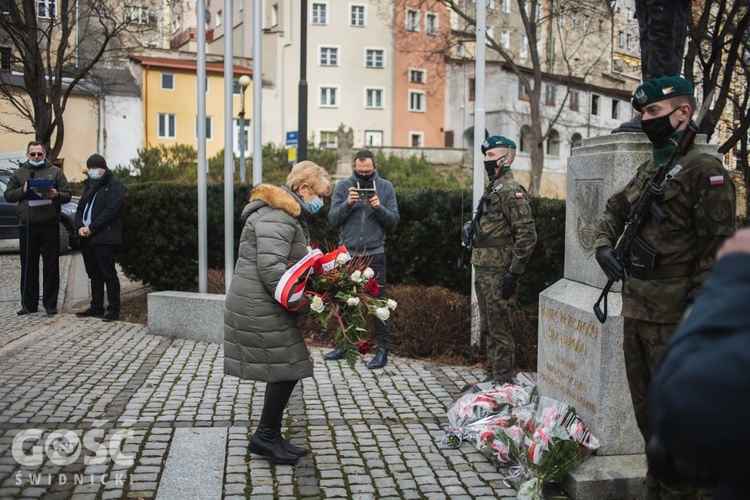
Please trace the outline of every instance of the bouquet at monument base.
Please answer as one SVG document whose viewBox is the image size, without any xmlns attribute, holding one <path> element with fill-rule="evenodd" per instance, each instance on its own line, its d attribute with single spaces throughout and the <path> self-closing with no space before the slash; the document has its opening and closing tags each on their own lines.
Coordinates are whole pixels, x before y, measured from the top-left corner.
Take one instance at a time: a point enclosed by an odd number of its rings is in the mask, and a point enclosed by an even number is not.
<svg viewBox="0 0 750 500">
<path fill-rule="evenodd" d="M 370 352 L 371 348 L 367 339 L 368 332 L 367 325 L 371 317 L 376 321 L 386 321 L 398 304 L 393 300 L 376 298 L 380 290 L 373 271 L 369 266 L 370 258 L 352 258 L 343 246 L 325 254 L 318 249 L 312 250 L 303 260 L 308 271 L 302 283 L 297 283 L 289 292 L 291 300 L 301 300 L 304 304 L 299 310 L 312 317 L 322 325 L 327 326 L 332 323 L 335 329 L 334 340 L 335 345 L 340 348 L 348 365 L 352 368 L 360 356 Z"/>
<path fill-rule="evenodd" d="M 572 469 L 599 447 L 599 442 L 584 426 L 573 407 L 547 397 L 536 398 L 535 387 L 507 384 L 498 389 L 490 387 L 478 392 L 464 394 L 448 409 L 448 416 L 451 426 L 443 442 L 457 448 L 462 440 L 473 443 L 483 454 L 501 466 L 509 468 L 510 478 L 515 484 L 518 490 L 517 498 L 525 500 L 538 500 L 543 498 L 543 484 L 559 481 Z M 498 403 L 498 391 L 514 396 Z M 495 404 L 489 404 L 486 400 L 492 400 Z"/>
</svg>

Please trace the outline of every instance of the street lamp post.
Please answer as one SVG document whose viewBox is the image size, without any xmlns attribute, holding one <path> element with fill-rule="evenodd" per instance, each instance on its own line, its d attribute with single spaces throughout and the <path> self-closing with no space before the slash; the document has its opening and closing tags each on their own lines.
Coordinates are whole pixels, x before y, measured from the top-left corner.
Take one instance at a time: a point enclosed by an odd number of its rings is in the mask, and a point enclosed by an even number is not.
<svg viewBox="0 0 750 500">
<path fill-rule="evenodd" d="M 241 99 L 239 117 L 239 142 L 240 154 L 239 158 L 241 183 L 246 183 L 246 163 L 245 152 L 246 148 L 245 137 L 245 92 L 251 81 L 250 77 L 246 75 L 242 75 L 239 79 L 239 84 L 241 88 Z"/>
</svg>

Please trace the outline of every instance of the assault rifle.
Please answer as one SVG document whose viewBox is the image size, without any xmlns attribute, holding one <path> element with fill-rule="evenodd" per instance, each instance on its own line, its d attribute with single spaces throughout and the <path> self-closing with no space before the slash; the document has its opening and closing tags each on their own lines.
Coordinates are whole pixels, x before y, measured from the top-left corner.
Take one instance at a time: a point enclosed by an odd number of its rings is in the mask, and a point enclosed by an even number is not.
<svg viewBox="0 0 750 500">
<path fill-rule="evenodd" d="M 673 141 L 675 148 L 667 161 L 658 168 L 655 175 L 641 194 L 637 204 L 627 220 L 625 228 L 614 249 L 614 255 L 625 271 L 629 267 L 631 250 L 635 253 L 651 268 L 658 267 L 660 253 L 644 241 L 639 235 L 640 231 L 650 215 L 660 222 L 665 222 L 669 217 L 662 209 L 659 203 L 663 195 L 664 185 L 680 171 L 682 167 L 678 165 L 672 168 L 676 161 L 687 153 L 693 144 L 700 125 L 712 102 L 713 94 L 713 89 L 706 97 L 696 121 L 690 120 L 683 136 L 679 144 Z M 597 319 L 603 324 L 607 318 L 607 296 L 615 280 L 609 279 L 593 308 Z M 623 282 L 628 278 L 626 273 L 622 278 Z M 603 308 L 599 307 L 603 301 Z"/>
<path fill-rule="evenodd" d="M 479 224 L 482 216 L 487 213 L 493 187 L 493 183 L 491 181 L 487 187 L 481 198 L 474 216 L 472 220 L 463 224 L 461 232 L 462 246 L 463 248 L 458 260 L 458 269 L 462 267 L 467 254 L 470 256 L 474 246 L 474 237 L 476 233 L 480 231 Z"/>
</svg>

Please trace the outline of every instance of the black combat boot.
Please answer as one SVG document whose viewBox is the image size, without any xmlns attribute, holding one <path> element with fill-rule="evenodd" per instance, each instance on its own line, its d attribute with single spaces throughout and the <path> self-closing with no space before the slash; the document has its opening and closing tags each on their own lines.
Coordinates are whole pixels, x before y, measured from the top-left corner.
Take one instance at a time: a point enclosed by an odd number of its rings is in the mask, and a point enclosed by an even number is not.
<svg viewBox="0 0 750 500">
<path fill-rule="evenodd" d="M 324 359 L 327 360 L 340 360 L 344 357 L 343 353 L 340 348 L 337 348 L 332 351 L 325 354 L 324 355 Z"/>
<path fill-rule="evenodd" d="M 249 452 L 263 456 L 279 464 L 287 464 L 292 465 L 297 463 L 299 457 L 288 450 L 284 444 L 285 442 L 281 436 L 280 428 L 273 428 L 260 425 L 256 430 L 251 439 L 249 445 Z"/>
<path fill-rule="evenodd" d="M 384 347 L 379 347 L 376 352 L 374 357 L 367 366 L 371 369 L 382 368 L 386 365 L 387 361 L 387 354 L 388 350 Z"/>
</svg>

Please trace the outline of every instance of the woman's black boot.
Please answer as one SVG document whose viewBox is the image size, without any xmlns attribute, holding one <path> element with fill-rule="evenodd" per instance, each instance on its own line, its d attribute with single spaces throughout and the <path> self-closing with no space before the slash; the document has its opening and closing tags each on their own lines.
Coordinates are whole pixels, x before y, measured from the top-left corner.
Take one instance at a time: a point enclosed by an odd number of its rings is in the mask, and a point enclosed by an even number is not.
<svg viewBox="0 0 750 500">
<path fill-rule="evenodd" d="M 288 441 L 282 436 L 283 445 L 285 449 L 296 456 L 301 457 L 307 455 L 309 450 L 306 448 L 297 446 L 293 444 Z"/>
<path fill-rule="evenodd" d="M 260 455 L 280 464 L 287 464 L 292 465 L 297 463 L 299 457 L 288 450 L 282 437 L 281 438 L 280 428 L 273 428 L 260 425 L 256 430 L 251 439 L 249 445 L 249 452 Z"/>
</svg>

